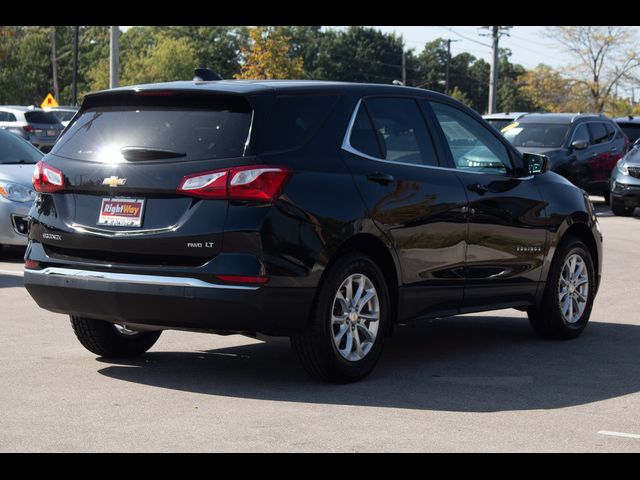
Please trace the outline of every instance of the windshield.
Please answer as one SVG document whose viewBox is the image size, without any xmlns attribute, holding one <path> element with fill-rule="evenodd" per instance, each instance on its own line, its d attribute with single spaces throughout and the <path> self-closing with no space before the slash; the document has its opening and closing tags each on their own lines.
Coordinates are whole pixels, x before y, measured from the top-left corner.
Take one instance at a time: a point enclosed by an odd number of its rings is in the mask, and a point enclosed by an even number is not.
<svg viewBox="0 0 640 480">
<path fill-rule="evenodd" d="M 68 121 L 72 119 L 76 112 L 77 111 L 56 111 L 52 112 L 61 122 L 66 121 Z"/>
<path fill-rule="evenodd" d="M 510 119 L 485 119 L 488 123 L 499 131 L 500 131 L 505 127 L 514 121 Z"/>
<path fill-rule="evenodd" d="M 0 164 L 34 164 L 41 160 L 44 154 L 27 142 L 11 133 L 0 131 Z"/>
<path fill-rule="evenodd" d="M 516 147 L 530 147 L 553 148 L 558 148 L 562 146 L 569 130 L 569 125 L 521 123 L 514 122 L 503 129 L 502 132 L 505 138 Z"/>
</svg>

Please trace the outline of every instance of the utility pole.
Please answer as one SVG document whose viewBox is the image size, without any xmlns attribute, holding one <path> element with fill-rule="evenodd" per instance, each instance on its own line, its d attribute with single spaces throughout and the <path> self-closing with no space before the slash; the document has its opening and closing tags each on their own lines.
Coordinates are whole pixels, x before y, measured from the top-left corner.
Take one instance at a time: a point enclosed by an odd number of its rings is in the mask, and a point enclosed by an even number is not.
<svg viewBox="0 0 640 480">
<path fill-rule="evenodd" d="M 406 87 L 406 55 L 404 50 L 403 48 L 402 57 L 402 82 Z"/>
<path fill-rule="evenodd" d="M 77 82 L 78 60 L 78 55 L 79 33 L 79 26 L 75 26 L 73 33 L 73 64 L 72 87 L 72 105 L 77 107 Z"/>
<path fill-rule="evenodd" d="M 447 45 L 447 56 L 446 60 L 445 81 L 445 94 L 449 95 L 450 89 L 450 67 L 451 57 L 450 46 L 452 41 L 460 41 L 458 40 L 446 39 Z"/>
<path fill-rule="evenodd" d="M 502 29 L 507 30 L 512 27 L 494 26 L 482 27 L 491 29 L 492 45 L 492 59 L 490 71 L 489 96 L 488 109 L 488 114 L 496 113 L 497 107 L 498 70 L 499 66 L 499 37 L 503 34 Z"/>
<path fill-rule="evenodd" d="M 59 96 L 59 91 L 57 69 L 57 64 L 56 41 L 56 27 L 52 25 L 50 35 L 51 33 L 51 60 L 52 66 L 53 88 L 53 95 L 57 102 Z"/>
<path fill-rule="evenodd" d="M 115 88 L 119 86 L 119 26 L 110 26 L 110 88 Z"/>
</svg>

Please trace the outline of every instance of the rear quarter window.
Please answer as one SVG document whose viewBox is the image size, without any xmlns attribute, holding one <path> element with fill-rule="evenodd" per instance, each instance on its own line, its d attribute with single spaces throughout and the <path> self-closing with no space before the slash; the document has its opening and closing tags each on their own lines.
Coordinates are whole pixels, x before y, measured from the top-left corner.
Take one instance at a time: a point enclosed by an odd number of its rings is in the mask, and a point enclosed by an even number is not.
<svg viewBox="0 0 640 480">
<path fill-rule="evenodd" d="M 320 94 L 300 94 L 296 95 L 277 95 L 267 123 L 260 126 L 256 134 L 256 144 L 258 149 L 263 152 L 272 151 L 281 151 L 299 148 L 308 142 L 320 128 L 335 106 L 339 97 L 335 94 L 328 95 Z"/>
</svg>

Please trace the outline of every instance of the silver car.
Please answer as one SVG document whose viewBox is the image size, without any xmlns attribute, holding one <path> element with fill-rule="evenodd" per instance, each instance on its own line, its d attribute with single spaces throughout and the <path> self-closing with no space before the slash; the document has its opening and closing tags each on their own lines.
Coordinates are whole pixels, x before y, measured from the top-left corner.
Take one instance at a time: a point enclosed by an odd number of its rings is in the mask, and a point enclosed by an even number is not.
<svg viewBox="0 0 640 480">
<path fill-rule="evenodd" d="M 27 245 L 28 223 L 28 214 L 36 195 L 32 187 L 32 176 L 35 164 L 42 159 L 43 153 L 26 141 L 10 133 L 0 130 L 0 245 L 23 246 Z"/>
<path fill-rule="evenodd" d="M 57 116 L 53 113 L 32 106 L 28 107 L 22 106 L 0 106 L 0 129 L 4 129 L 26 140 L 44 152 L 50 151 L 64 128 Z"/>
<path fill-rule="evenodd" d="M 632 216 L 636 207 L 640 207 L 640 139 L 638 139 L 631 150 L 623 157 L 618 161 L 616 167 L 612 170 L 610 183 L 611 189 L 610 196 L 611 208 L 614 214 L 620 216 Z"/>
</svg>

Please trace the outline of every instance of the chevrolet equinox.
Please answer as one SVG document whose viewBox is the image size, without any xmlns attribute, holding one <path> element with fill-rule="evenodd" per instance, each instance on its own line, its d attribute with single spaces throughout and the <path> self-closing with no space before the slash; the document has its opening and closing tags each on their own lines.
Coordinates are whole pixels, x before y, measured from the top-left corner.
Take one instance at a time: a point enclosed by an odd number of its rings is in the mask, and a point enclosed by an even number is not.
<svg viewBox="0 0 640 480">
<path fill-rule="evenodd" d="M 155 343 L 163 329 L 176 329 L 222 334 L 289 336 L 294 351 L 307 372 L 320 380 L 345 383 L 359 380 L 371 372 L 380 356 L 384 342 L 397 322 L 506 308 L 526 310 L 532 327 L 541 337 L 565 339 L 577 337 L 587 324 L 599 283 L 602 260 L 602 236 L 588 194 L 550 170 L 546 156 L 520 152 L 472 110 L 445 95 L 403 86 L 310 81 L 220 81 L 178 82 L 132 86 L 87 95 L 77 115 L 51 151 L 34 169 L 33 184 L 38 194 L 30 213 L 30 239 L 25 258 L 25 287 L 43 309 L 68 314 L 78 340 L 94 354 L 110 358 L 141 355 Z"/>
</svg>

